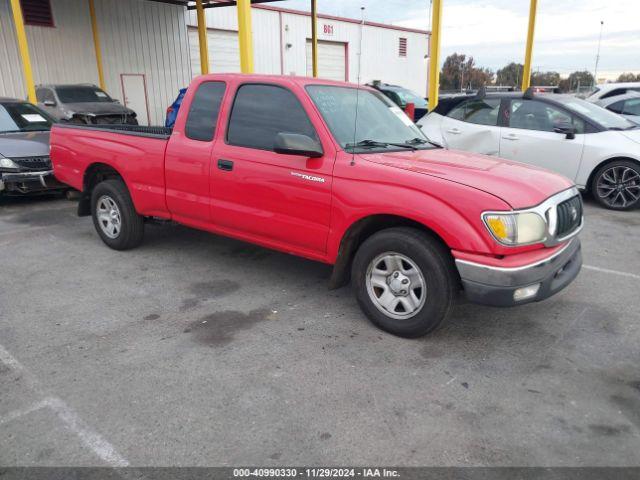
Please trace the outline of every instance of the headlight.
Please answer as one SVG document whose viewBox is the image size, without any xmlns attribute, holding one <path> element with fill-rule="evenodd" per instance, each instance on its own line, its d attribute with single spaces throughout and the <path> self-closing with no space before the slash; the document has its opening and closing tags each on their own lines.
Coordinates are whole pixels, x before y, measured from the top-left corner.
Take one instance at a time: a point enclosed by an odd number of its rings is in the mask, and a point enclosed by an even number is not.
<svg viewBox="0 0 640 480">
<path fill-rule="evenodd" d="M 531 244 L 545 241 L 547 233 L 546 224 L 543 218 L 536 213 L 528 212 L 524 213 L 506 213 L 502 214 L 492 213 L 483 215 L 483 219 L 487 227 L 496 240 L 501 243 L 512 246 Z"/>
<path fill-rule="evenodd" d="M 20 170 L 19 169 L 20 167 L 13 162 L 10 158 L 6 158 L 2 157 L 1 159 L 0 157 L 0 169 Z"/>
</svg>

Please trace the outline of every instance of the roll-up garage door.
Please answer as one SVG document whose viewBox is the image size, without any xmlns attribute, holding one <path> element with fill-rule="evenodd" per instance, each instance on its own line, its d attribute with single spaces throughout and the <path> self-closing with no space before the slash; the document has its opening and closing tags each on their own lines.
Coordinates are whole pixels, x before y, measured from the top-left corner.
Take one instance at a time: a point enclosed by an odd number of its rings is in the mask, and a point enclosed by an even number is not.
<svg viewBox="0 0 640 480">
<path fill-rule="evenodd" d="M 234 72 L 240 72 L 240 67 L 238 37 L 237 32 L 220 30 L 207 30 L 209 58 L 210 67 L 209 71 L 213 73 Z M 198 35 L 197 29 L 193 28 L 189 28 L 189 34 L 190 56 L 193 76 L 201 75 Z"/>
<path fill-rule="evenodd" d="M 318 74 L 320 78 L 341 81 L 346 81 L 346 49 L 344 43 L 336 42 L 318 41 Z M 312 76 L 312 44 L 310 40 L 307 40 L 306 49 L 306 54 L 307 76 Z"/>
</svg>

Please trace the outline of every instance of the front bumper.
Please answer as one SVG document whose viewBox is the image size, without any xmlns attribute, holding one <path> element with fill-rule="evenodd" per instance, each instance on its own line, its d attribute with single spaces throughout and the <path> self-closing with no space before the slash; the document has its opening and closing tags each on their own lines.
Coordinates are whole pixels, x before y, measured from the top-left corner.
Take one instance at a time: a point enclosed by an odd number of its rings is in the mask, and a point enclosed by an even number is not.
<svg viewBox="0 0 640 480">
<path fill-rule="evenodd" d="M 456 259 L 456 265 L 461 278 L 466 297 L 472 302 L 481 304 L 504 307 L 518 305 L 546 299 L 560 291 L 572 282 L 578 274 L 582 266 L 581 245 L 579 240 L 576 236 L 562 248 L 549 257 L 531 264 L 517 267 L 505 267 L 490 266 L 464 260 Z M 513 299 L 517 290 L 534 285 L 539 285 L 536 294 L 520 300 Z"/>
<path fill-rule="evenodd" d="M 7 173 L 0 173 L 0 192 L 7 194 L 17 194 L 42 193 L 51 191 L 62 190 L 68 187 L 55 179 L 52 169 L 44 171 Z"/>
</svg>

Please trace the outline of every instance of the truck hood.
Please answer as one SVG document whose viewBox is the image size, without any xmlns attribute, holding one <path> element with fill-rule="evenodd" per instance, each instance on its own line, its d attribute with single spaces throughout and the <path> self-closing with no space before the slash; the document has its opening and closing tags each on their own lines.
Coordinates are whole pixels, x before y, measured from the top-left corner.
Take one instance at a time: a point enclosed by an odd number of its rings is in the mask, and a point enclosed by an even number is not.
<svg viewBox="0 0 640 480">
<path fill-rule="evenodd" d="M 130 114 L 134 111 L 118 103 L 114 102 L 84 102 L 80 103 L 69 103 L 64 105 L 65 109 L 75 113 L 86 114 L 88 113 L 96 115 L 128 114 Z"/>
<path fill-rule="evenodd" d="M 41 132 L 27 132 L 0 134 L 0 155 L 11 158 L 12 157 L 43 156 L 49 155 L 49 145 L 50 131 L 43 131 Z"/>
<path fill-rule="evenodd" d="M 537 205 L 554 194 L 573 186 L 573 182 L 562 176 L 544 169 L 489 156 L 453 150 L 436 149 L 386 153 L 377 153 L 361 155 L 362 159 L 391 167 L 404 169 L 420 174 L 433 176 L 468 186 L 489 193 L 503 200 L 515 209 L 525 208 Z"/>
</svg>

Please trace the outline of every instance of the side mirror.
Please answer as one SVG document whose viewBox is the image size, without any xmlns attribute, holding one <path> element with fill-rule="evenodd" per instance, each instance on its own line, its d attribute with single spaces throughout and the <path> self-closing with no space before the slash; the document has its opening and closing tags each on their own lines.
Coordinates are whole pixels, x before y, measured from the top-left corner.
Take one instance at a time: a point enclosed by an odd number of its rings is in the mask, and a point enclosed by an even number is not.
<svg viewBox="0 0 640 480">
<path fill-rule="evenodd" d="M 563 122 L 554 126 L 554 132 L 566 135 L 566 139 L 574 139 L 576 134 L 576 128 L 572 124 L 567 122 Z"/>
<path fill-rule="evenodd" d="M 56 102 L 52 100 L 46 100 L 43 102 L 44 106 L 51 107 L 52 107 L 56 106 Z"/>
<path fill-rule="evenodd" d="M 322 147 L 319 142 L 305 135 L 290 133 L 278 133 L 275 139 L 274 146 L 274 150 L 276 153 L 292 155 L 300 155 L 312 158 L 323 157 L 323 152 Z"/>
</svg>

